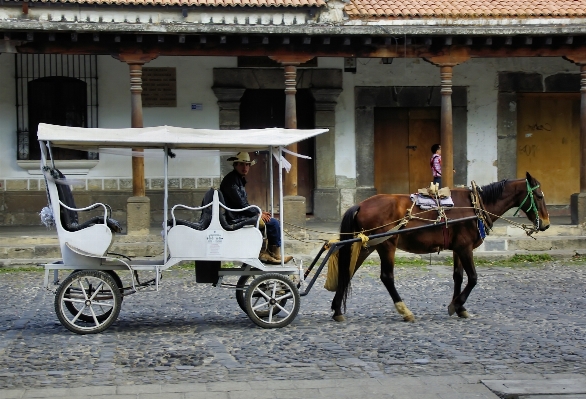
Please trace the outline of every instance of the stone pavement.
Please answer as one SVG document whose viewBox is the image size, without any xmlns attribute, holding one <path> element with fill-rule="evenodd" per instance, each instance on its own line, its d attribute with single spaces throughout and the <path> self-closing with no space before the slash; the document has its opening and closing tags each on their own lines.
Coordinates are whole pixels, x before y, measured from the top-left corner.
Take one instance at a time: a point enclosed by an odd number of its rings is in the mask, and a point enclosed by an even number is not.
<svg viewBox="0 0 586 399">
<path fill-rule="evenodd" d="M 471 319 L 448 317 L 446 307 L 452 295 L 451 268 L 442 265 L 397 267 L 397 289 L 416 317 L 416 323 L 403 323 L 378 277 L 379 269 L 376 264 L 361 268 L 353 281 L 353 293 L 348 302 L 347 323 L 332 322 L 329 307 L 333 294 L 323 289 L 323 276 L 301 303 L 300 313 L 290 326 L 271 331 L 256 327 L 237 306 L 233 291 L 196 283 L 192 270 L 180 269 L 165 272 L 160 292 L 142 292 L 125 298 L 118 321 L 102 334 L 82 336 L 73 334 L 60 325 L 53 310 L 54 295 L 41 288 L 42 272 L 13 272 L 0 275 L 0 398 L 67 397 L 112 398 L 252 398 L 325 397 L 353 398 L 363 395 L 387 398 L 494 398 L 501 397 L 540 398 L 586 398 L 586 266 L 584 262 L 558 261 L 539 265 L 479 266 L 479 281 L 467 303 Z"/>
</svg>

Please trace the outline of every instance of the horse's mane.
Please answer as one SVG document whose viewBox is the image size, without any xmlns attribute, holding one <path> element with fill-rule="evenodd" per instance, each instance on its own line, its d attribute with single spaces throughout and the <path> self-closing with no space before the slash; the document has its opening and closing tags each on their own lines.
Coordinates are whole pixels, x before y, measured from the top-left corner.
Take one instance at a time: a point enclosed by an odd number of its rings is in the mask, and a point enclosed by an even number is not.
<svg viewBox="0 0 586 399">
<path fill-rule="evenodd" d="M 480 196 L 484 204 L 490 204 L 494 203 L 499 199 L 503 192 L 507 179 L 505 179 L 498 182 L 491 183 L 480 188 Z"/>
</svg>

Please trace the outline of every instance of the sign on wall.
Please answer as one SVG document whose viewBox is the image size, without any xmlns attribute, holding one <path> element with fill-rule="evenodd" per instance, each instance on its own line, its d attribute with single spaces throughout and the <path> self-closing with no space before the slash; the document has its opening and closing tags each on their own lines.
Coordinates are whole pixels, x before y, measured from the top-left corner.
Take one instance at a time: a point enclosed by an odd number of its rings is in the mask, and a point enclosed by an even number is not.
<svg viewBox="0 0 586 399">
<path fill-rule="evenodd" d="M 177 107 L 176 82 L 176 68 L 170 67 L 144 67 L 142 71 L 143 88 L 142 95 L 142 107 Z"/>
</svg>

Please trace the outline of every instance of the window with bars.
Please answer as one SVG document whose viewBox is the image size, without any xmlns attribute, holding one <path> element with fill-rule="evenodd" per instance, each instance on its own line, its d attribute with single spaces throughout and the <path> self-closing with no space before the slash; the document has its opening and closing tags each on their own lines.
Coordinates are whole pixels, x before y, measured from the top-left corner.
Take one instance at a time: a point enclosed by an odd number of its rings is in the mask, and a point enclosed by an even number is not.
<svg viewBox="0 0 586 399">
<path fill-rule="evenodd" d="M 15 54 L 16 107 L 17 119 L 17 160 L 40 159 L 40 150 L 37 143 L 37 128 L 39 123 L 47 123 L 67 126 L 98 127 L 98 116 L 97 55 Z M 58 149 L 53 154 L 56 159 L 97 159 L 97 153 Z"/>
</svg>

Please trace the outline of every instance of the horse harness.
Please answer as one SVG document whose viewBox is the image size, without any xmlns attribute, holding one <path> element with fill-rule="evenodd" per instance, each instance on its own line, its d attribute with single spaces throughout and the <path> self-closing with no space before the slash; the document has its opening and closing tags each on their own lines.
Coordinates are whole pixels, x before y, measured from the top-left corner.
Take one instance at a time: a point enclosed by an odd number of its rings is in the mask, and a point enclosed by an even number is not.
<svg viewBox="0 0 586 399">
<path fill-rule="evenodd" d="M 482 240 L 488 235 L 493 226 L 492 218 L 488 217 L 488 213 L 485 208 L 481 197 L 479 193 L 482 190 L 476 185 L 475 181 L 471 181 L 471 191 L 470 195 L 473 208 L 478 219 L 477 225 L 480 236 Z"/>
<path fill-rule="evenodd" d="M 535 201 L 533 192 L 541 186 L 538 183 L 535 187 L 531 187 L 530 182 L 526 179 L 527 190 L 527 194 L 513 215 L 513 216 L 517 216 L 520 209 L 527 214 L 532 211 L 534 211 L 536 216 L 536 221 L 535 219 L 534 225 L 532 229 L 528 229 L 524 227 L 526 231 L 527 235 L 532 236 L 531 235 L 539 230 L 540 225 L 540 221 L 539 212 Z M 522 209 L 522 207 L 528 199 L 530 199 L 529 208 L 526 210 Z"/>
</svg>

